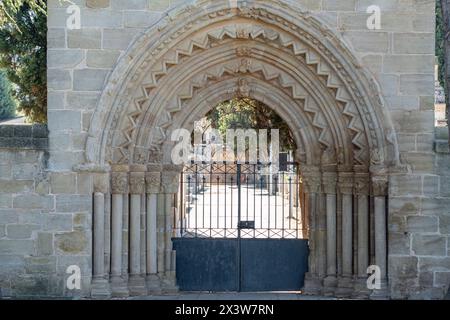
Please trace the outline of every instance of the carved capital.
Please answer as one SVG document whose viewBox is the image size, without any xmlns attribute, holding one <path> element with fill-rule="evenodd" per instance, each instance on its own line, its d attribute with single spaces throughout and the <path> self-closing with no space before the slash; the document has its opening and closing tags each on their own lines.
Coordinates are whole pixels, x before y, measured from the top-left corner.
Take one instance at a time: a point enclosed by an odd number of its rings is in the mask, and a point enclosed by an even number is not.
<svg viewBox="0 0 450 320">
<path fill-rule="evenodd" d="M 115 194 L 126 194 L 128 191 L 128 173 L 124 172 L 113 172 L 111 177 L 111 181 L 112 193 Z"/>
<path fill-rule="evenodd" d="M 370 161 L 372 166 L 382 166 L 385 162 L 384 153 L 382 149 L 376 148 L 372 150 L 371 149 Z"/>
<path fill-rule="evenodd" d="M 355 185 L 354 183 L 355 190 L 355 194 L 358 195 L 369 195 L 370 187 L 370 182 L 369 175 L 367 174 L 362 173 L 358 173 L 356 174 L 355 175 Z"/>
<path fill-rule="evenodd" d="M 161 179 L 162 187 L 164 191 L 164 193 L 169 194 L 173 194 L 178 192 L 180 173 L 181 172 L 175 171 L 164 171 L 162 174 Z"/>
<path fill-rule="evenodd" d="M 387 177 L 373 177 L 372 180 L 372 191 L 374 196 L 377 197 L 382 197 L 388 195 L 388 181 Z"/>
<path fill-rule="evenodd" d="M 97 193 L 108 193 L 109 189 L 109 175 L 107 174 L 96 173 L 95 175 L 94 173 L 94 192 Z"/>
<path fill-rule="evenodd" d="M 325 172 L 322 176 L 322 180 L 323 190 L 325 194 L 336 194 L 337 178 L 337 173 L 329 172 Z"/>
<path fill-rule="evenodd" d="M 313 177 L 315 176 L 310 176 L 308 177 L 303 177 L 303 181 L 305 188 L 306 193 L 312 194 L 313 193 L 320 193 L 321 179 L 319 176 Z"/>
<path fill-rule="evenodd" d="M 139 164 L 145 164 L 148 162 L 148 158 L 149 152 L 147 148 L 137 147 L 136 147 L 134 151 L 134 163 Z"/>
<path fill-rule="evenodd" d="M 340 193 L 345 194 L 353 194 L 354 188 L 354 175 L 352 172 L 346 173 L 348 172 L 341 172 L 340 174 L 339 172 L 338 183 Z"/>
<path fill-rule="evenodd" d="M 130 191 L 131 194 L 141 194 L 145 193 L 145 173 L 143 172 L 132 172 L 129 179 Z"/>
<path fill-rule="evenodd" d="M 146 183 L 146 190 L 148 194 L 156 194 L 160 192 L 161 190 L 161 173 L 159 172 L 148 172 L 145 177 Z"/>
<path fill-rule="evenodd" d="M 305 188 L 306 193 L 319 193 L 321 188 L 321 174 L 319 168 L 314 166 L 303 166 L 302 168 L 301 166 L 302 174 L 302 180 L 304 184 Z"/>
</svg>

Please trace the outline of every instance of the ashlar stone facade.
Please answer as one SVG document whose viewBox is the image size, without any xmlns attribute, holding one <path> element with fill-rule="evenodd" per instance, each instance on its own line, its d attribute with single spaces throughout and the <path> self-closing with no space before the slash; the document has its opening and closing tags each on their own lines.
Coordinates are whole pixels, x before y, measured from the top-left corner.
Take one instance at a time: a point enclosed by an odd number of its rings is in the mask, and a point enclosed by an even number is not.
<svg viewBox="0 0 450 320">
<path fill-rule="evenodd" d="M 25 150 L 18 144 L 0 146 L 0 287 L 3 295 L 76 296 L 110 297 L 176 292 L 175 254 L 171 241 L 180 168 L 170 163 L 171 135 L 174 129 L 189 128 L 215 105 L 238 95 L 260 100 L 277 111 L 290 127 L 298 147 L 295 157 L 301 168 L 305 188 L 309 221 L 310 263 L 305 293 L 357 298 L 442 299 L 447 292 L 450 282 L 450 155 L 444 147 L 435 152 L 434 101 L 434 1 L 322 0 L 175 1 L 171 0 L 73 0 L 80 9 L 81 29 L 67 28 L 67 4 L 49 0 L 48 39 L 48 147 Z M 367 267 L 372 263 L 381 267 L 383 289 L 371 291 L 365 286 Z M 372 31 L 367 26 L 367 7 L 377 5 L 381 10 L 381 29 Z M 81 266 L 81 290 L 70 290 L 66 284 L 70 265 Z"/>
</svg>

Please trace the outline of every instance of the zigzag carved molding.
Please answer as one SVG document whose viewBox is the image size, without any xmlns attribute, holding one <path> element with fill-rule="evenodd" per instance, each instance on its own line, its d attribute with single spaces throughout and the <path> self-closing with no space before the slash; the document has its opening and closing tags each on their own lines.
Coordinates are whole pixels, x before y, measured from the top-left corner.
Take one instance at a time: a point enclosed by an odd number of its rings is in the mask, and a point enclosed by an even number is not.
<svg viewBox="0 0 450 320">
<path fill-rule="evenodd" d="M 352 100 L 340 79 L 326 62 L 322 61 L 315 52 L 289 35 L 281 34 L 269 29 L 253 24 L 243 25 L 230 25 L 223 28 L 210 31 L 183 42 L 175 49 L 169 51 L 159 63 L 157 68 L 152 71 L 148 81 L 142 87 L 143 96 L 135 100 L 135 107 L 127 115 L 128 125 L 123 131 L 126 141 L 119 145 L 122 151 L 122 158 L 119 162 L 127 162 L 129 154 L 128 148 L 133 142 L 133 134 L 137 124 L 137 120 L 142 112 L 143 105 L 151 99 L 151 92 L 156 89 L 162 78 L 167 75 L 171 68 L 181 63 L 184 58 L 193 56 L 199 50 L 208 50 L 212 44 L 228 39 L 250 39 L 258 41 L 259 39 L 290 50 L 296 56 L 302 55 L 306 64 L 314 68 L 317 74 L 326 78 L 326 84 L 331 89 L 336 89 L 336 100 L 345 103 L 344 114 L 350 117 L 348 124 L 348 129 L 353 132 L 353 143 L 358 150 L 355 160 L 360 163 L 364 162 L 362 150 L 367 144 L 362 123 L 358 118 L 360 114 L 353 103 L 350 107 L 348 103 Z M 272 70 L 263 69 L 259 70 L 264 74 L 266 80 L 271 80 L 277 78 L 281 86 L 292 89 L 294 99 L 305 99 L 302 88 L 294 81 L 286 78 Z M 161 130 L 156 130 L 163 134 L 172 116 L 181 109 L 182 101 L 191 99 L 196 88 L 205 85 L 200 83 L 196 84 L 192 83 L 186 92 L 177 97 L 177 102 L 168 111 L 167 122 L 160 125 Z M 325 137 L 326 133 L 326 125 L 321 120 L 316 108 L 310 106 L 312 104 L 306 104 L 308 112 L 314 114 L 313 124 L 323 132 L 320 137 L 320 142 L 326 146 L 331 146 Z M 217 74 L 212 77 L 218 77 L 222 75 Z M 222 74 L 228 71 L 223 69 Z"/>
<path fill-rule="evenodd" d="M 205 0 L 200 0 L 193 4 L 179 7 L 161 20 L 138 38 L 119 62 L 109 80 L 93 117 L 86 146 L 86 160 L 90 163 L 103 163 L 112 161 L 113 139 L 123 119 L 125 110 L 132 107 L 130 103 L 133 95 L 142 90 L 142 97 L 148 99 L 157 82 L 164 76 L 164 68 L 184 55 L 194 54 L 203 44 L 199 42 L 186 50 L 181 50 L 159 68 L 162 74 L 156 74 L 151 81 L 141 81 L 153 68 L 156 61 L 163 61 L 162 57 L 172 48 L 186 39 L 192 39 L 192 35 L 219 23 L 236 23 L 235 18 L 249 21 L 253 24 L 264 24 L 288 34 L 287 39 L 291 39 L 291 34 L 299 38 L 307 49 L 316 52 L 303 57 L 310 63 L 314 61 L 314 57 L 321 58 L 317 65 L 318 75 L 328 75 L 328 87 L 336 87 L 333 82 L 333 77 L 344 82 L 361 115 L 368 141 L 368 148 L 383 153 L 388 142 L 394 146 L 396 159 L 398 158 L 396 139 L 387 139 L 384 130 L 393 131 L 392 123 L 385 117 L 382 98 L 377 94 L 368 94 L 380 91 L 375 81 L 361 67 L 357 60 L 338 34 L 310 13 L 290 4 L 272 0 L 265 0 L 257 3 L 240 2 L 237 8 L 230 8 L 227 1 L 222 2 Z M 296 40 L 289 47 L 299 53 L 303 50 Z M 136 91 L 142 82 L 147 84 Z M 329 66 L 325 65 L 323 61 L 329 62 Z M 286 45 L 288 40 L 282 40 Z M 137 121 L 137 116 L 131 117 Z M 334 72 L 329 73 L 331 67 Z M 133 132 L 128 131 L 128 136 Z"/>
</svg>

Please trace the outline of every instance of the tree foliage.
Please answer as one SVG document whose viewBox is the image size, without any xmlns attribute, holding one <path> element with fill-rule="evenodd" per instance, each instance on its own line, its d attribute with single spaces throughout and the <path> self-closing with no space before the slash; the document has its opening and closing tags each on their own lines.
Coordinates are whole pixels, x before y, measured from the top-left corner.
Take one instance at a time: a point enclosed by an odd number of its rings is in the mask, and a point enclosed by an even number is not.
<svg viewBox="0 0 450 320">
<path fill-rule="evenodd" d="M 13 90 L 11 84 L 8 79 L 4 70 L 0 70 L 0 120 L 8 119 L 14 117 L 16 108 L 16 102 L 13 97 Z"/>
<path fill-rule="evenodd" d="M 208 113 L 207 117 L 211 122 L 211 126 L 219 131 L 225 141 L 227 129 L 279 129 L 280 139 L 280 147 L 282 151 L 287 151 L 295 149 L 295 144 L 293 136 L 287 124 L 277 113 L 267 106 L 259 101 L 247 98 L 237 98 L 221 103 Z"/>
<path fill-rule="evenodd" d="M 444 40 L 445 36 L 444 25 L 440 0 L 436 0 L 436 30 L 435 41 L 436 55 L 438 59 L 439 69 L 439 81 L 441 86 L 445 88 L 445 57 Z"/>
<path fill-rule="evenodd" d="M 46 6 L 47 0 L 0 0 L 0 66 L 6 70 L 9 80 L 18 86 L 15 95 L 19 103 L 18 110 L 23 112 L 31 122 L 46 122 L 47 91 L 46 64 L 46 35 L 47 31 Z"/>
</svg>

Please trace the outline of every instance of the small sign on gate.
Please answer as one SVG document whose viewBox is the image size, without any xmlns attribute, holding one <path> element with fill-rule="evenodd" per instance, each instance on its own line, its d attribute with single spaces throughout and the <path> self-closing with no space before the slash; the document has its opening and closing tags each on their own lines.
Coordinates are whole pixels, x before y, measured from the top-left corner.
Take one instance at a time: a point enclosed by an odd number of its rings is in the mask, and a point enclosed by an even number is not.
<svg viewBox="0 0 450 320">
<path fill-rule="evenodd" d="M 238 225 L 238 228 L 241 229 L 255 229 L 255 221 L 240 221 Z"/>
</svg>

